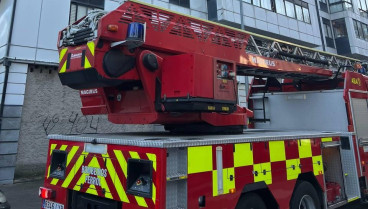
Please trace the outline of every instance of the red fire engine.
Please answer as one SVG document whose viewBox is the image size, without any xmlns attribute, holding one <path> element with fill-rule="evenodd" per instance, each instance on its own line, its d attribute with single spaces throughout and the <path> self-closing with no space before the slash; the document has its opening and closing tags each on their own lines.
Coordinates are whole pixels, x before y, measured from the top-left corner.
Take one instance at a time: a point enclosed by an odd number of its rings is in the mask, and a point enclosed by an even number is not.
<svg viewBox="0 0 368 209">
<path fill-rule="evenodd" d="M 358 199 L 365 200 L 367 195 L 368 129 L 368 78 L 353 71 L 351 67 L 357 60 L 312 49 L 169 11 L 133 0 L 126 2 L 110 13 L 95 11 L 60 32 L 58 44 L 60 56 L 59 76 L 62 84 L 80 90 L 83 115 L 107 114 L 110 122 L 121 124 L 163 124 L 167 132 L 69 135 L 50 135 L 44 186 L 40 188 L 40 195 L 43 199 L 42 209 L 137 209 L 141 208 L 168 209 L 178 208 L 295 209 L 309 209 L 336 208 Z M 238 80 L 239 76 L 254 76 L 248 95 L 249 109 L 238 106 Z"/>
</svg>

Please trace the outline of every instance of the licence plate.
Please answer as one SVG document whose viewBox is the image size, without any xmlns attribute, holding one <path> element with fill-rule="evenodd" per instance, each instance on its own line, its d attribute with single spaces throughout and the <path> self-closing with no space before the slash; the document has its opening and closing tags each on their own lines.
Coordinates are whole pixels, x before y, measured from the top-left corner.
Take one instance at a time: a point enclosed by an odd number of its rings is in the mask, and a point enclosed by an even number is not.
<svg viewBox="0 0 368 209">
<path fill-rule="evenodd" d="M 47 200 L 44 199 L 43 201 L 42 208 L 45 209 L 64 209 L 64 205 L 54 202 Z"/>
</svg>

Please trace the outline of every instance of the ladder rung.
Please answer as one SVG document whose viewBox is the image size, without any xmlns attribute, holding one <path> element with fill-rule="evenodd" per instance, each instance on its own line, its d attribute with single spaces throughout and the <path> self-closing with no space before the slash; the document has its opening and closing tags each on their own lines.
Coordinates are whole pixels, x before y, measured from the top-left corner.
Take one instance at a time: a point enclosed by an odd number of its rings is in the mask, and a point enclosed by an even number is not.
<svg viewBox="0 0 368 209">
<path fill-rule="evenodd" d="M 257 88 L 262 88 L 267 86 L 265 85 L 252 85 L 252 87 Z"/>
</svg>

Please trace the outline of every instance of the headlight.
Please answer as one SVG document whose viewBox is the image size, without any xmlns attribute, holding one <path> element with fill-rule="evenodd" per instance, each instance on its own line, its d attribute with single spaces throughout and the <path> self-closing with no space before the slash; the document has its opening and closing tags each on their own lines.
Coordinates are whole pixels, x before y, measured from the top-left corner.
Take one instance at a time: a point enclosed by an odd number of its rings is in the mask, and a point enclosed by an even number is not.
<svg viewBox="0 0 368 209">
<path fill-rule="evenodd" d="M 140 196 L 148 198 L 152 198 L 152 169 L 153 165 L 152 161 L 147 160 L 133 159 L 128 159 L 128 163 L 127 172 L 128 172 L 127 179 L 127 193 L 138 196 Z"/>
<path fill-rule="evenodd" d="M 50 177 L 60 179 L 65 179 L 66 162 L 67 156 L 67 151 L 55 150 L 52 152 L 51 158 L 50 169 Z"/>
</svg>

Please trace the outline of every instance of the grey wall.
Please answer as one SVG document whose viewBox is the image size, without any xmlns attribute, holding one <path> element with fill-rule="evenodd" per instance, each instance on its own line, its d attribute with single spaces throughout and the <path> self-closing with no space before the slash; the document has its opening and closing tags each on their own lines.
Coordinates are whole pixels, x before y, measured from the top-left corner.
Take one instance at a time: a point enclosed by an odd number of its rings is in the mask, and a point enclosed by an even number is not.
<svg viewBox="0 0 368 209">
<path fill-rule="evenodd" d="M 20 134 L 18 144 L 18 152 L 16 162 L 15 179 L 27 178 L 44 174 L 48 141 L 46 136 L 49 134 L 70 134 L 93 133 L 104 133 L 128 131 L 149 131 L 153 129 L 153 125 L 114 125 L 107 121 L 106 116 L 83 116 L 80 111 L 81 102 L 78 91 L 62 86 L 60 82 L 56 71 L 49 72 L 49 70 L 40 68 L 28 73 L 23 111 L 21 121 Z"/>
</svg>

